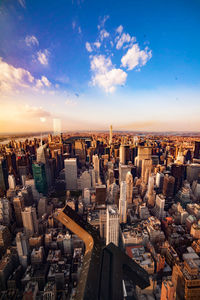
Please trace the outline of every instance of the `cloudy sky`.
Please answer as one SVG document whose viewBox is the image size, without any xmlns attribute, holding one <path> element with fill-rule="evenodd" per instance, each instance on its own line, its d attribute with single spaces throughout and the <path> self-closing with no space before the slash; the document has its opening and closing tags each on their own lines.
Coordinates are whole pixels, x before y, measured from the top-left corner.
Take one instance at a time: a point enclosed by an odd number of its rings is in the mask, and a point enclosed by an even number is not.
<svg viewBox="0 0 200 300">
<path fill-rule="evenodd" d="M 54 117 L 61 120 L 63 130 L 106 129 L 111 123 L 114 129 L 123 130 L 147 130 L 151 131 L 174 130 L 200 130 L 200 41 L 199 37 L 200 27 L 200 2 L 196 0 L 187 1 L 183 0 L 173 0 L 163 1 L 151 0 L 61 0 L 57 1 L 15 0 L 1 0 L 0 5 L 0 132 L 18 132 L 48 130 L 52 130 Z"/>
</svg>

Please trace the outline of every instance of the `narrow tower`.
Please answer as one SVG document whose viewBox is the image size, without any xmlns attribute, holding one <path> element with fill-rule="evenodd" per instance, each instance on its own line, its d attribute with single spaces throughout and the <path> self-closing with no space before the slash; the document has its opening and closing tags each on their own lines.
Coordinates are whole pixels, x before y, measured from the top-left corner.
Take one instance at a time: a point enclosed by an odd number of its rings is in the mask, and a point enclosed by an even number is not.
<svg viewBox="0 0 200 300">
<path fill-rule="evenodd" d="M 109 143 L 111 146 L 112 142 L 112 125 L 110 125 L 110 132 Z"/>
</svg>

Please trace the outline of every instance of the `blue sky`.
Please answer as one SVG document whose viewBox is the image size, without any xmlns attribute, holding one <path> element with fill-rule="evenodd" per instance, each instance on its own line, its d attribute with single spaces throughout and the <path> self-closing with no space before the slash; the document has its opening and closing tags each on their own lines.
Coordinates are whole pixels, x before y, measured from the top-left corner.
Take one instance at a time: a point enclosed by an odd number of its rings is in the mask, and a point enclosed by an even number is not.
<svg viewBox="0 0 200 300">
<path fill-rule="evenodd" d="M 132 0 L 128 1 L 66 0 L 53 1 L 19 0 L 2 0 L 0 6 L 0 132 L 44 130 L 52 129 L 52 120 L 57 117 L 61 120 L 63 130 L 106 129 L 112 122 L 114 129 L 145 130 L 199 130 L 200 96 L 200 1 L 164 1 Z M 40 117 L 45 118 L 45 122 L 40 122 Z"/>
</svg>

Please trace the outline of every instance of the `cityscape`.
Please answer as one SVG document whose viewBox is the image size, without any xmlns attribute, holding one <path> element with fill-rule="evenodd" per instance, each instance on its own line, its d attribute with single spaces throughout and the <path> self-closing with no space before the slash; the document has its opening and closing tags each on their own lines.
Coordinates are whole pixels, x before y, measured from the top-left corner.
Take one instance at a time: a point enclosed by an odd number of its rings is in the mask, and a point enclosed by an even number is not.
<svg viewBox="0 0 200 300">
<path fill-rule="evenodd" d="M 198 37 L 200 28 L 200 3 L 195 0 L 187 1 L 111 0 L 103 1 L 81 0 L 40 1 L 28 0 L 1 0 L 0 5 L 0 300 L 200 300 L 200 69 L 200 41 Z"/>
</svg>

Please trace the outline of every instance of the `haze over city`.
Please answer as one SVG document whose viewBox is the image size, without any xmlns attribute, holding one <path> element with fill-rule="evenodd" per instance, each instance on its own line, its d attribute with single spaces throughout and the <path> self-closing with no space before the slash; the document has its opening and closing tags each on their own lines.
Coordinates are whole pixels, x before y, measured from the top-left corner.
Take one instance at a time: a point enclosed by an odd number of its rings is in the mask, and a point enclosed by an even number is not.
<svg viewBox="0 0 200 300">
<path fill-rule="evenodd" d="M 0 0 L 0 300 L 200 300 L 200 93 L 200 0 L 56 0 Z"/>
<path fill-rule="evenodd" d="M 198 131 L 200 127 L 199 115 L 200 81 L 200 56 L 199 51 L 200 41 L 198 37 L 200 29 L 200 3 L 196 1 L 84 1 L 80 0 L 55 2 L 50 1 L 28 1 L 23 0 L 13 1 L 8 1 L 2 0 L 0 6 L 0 133 L 43 131 L 52 130 L 53 118 L 57 118 L 61 120 L 63 130 L 106 130 L 111 123 L 116 130 L 169 131 Z M 39 118 L 45 118 L 45 122 L 41 122 Z"/>
</svg>

